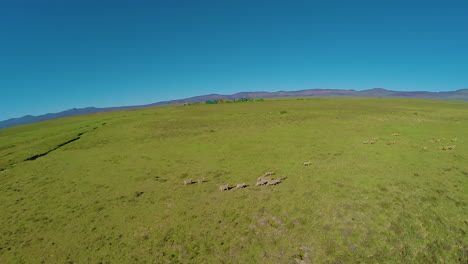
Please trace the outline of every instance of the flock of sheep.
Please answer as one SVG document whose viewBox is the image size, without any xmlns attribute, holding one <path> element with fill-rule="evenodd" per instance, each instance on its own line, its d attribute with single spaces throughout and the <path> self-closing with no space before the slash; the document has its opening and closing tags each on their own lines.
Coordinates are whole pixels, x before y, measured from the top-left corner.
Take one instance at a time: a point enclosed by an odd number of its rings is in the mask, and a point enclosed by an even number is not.
<svg viewBox="0 0 468 264">
<path fill-rule="evenodd" d="M 268 172 L 263 175 L 257 178 L 257 182 L 256 182 L 255 186 L 263 186 L 261 185 L 270 186 L 280 184 L 283 180 L 287 178 L 288 177 L 283 176 L 279 178 L 275 179 L 272 179 L 271 176 L 275 173 L 271 172 Z"/>
<path fill-rule="evenodd" d="M 449 145 L 447 146 L 442 146 L 438 148 L 441 150 L 454 150 L 456 149 L 456 145 Z M 445 138 L 440 138 L 436 139 L 430 140 L 431 143 L 440 142 L 443 140 L 445 140 Z M 457 142 L 457 137 L 450 139 L 451 142 Z"/>
<path fill-rule="evenodd" d="M 440 150 L 454 150 L 456 149 L 456 145 L 447 145 L 449 146 L 444 146 L 437 148 Z M 378 138 L 373 138 L 370 140 L 366 140 L 361 143 L 366 144 L 375 144 L 380 138 L 376 137 Z M 445 140 L 445 138 L 439 138 L 435 139 L 429 140 L 430 143 L 437 143 L 443 141 L 441 140 Z M 385 143 L 388 145 L 392 145 L 398 143 L 394 140 L 392 140 Z M 450 140 L 452 142 L 457 142 L 457 138 L 456 137 Z M 425 146 L 421 149 L 426 151 L 428 150 L 428 146 Z M 398 133 L 393 133 L 392 136 L 400 136 L 400 134 Z"/>
<path fill-rule="evenodd" d="M 448 145 L 450 146 L 444 146 L 438 148 L 441 150 L 451 150 L 456 149 L 456 145 Z"/>
<path fill-rule="evenodd" d="M 255 186 L 271 186 L 279 184 L 288 177 L 282 176 L 276 179 L 271 178 L 276 173 L 272 172 L 266 172 L 266 173 L 257 178 L 257 180 Z M 241 184 L 236 184 L 235 186 L 231 186 L 228 184 L 223 185 L 219 186 L 219 190 L 221 191 L 225 191 L 233 189 L 240 189 L 248 187 L 249 186 L 244 183 L 239 183 Z M 203 183 L 207 181 L 203 178 L 196 181 L 191 180 L 193 179 L 184 180 L 183 183 L 185 185 L 190 185 L 198 182 L 199 183 Z M 310 166 L 312 163 L 309 161 L 303 163 L 303 166 Z"/>
<path fill-rule="evenodd" d="M 287 177 L 283 176 L 273 180 L 272 176 L 276 173 L 272 172 L 267 172 L 259 177 L 258 176 L 255 186 L 271 186 L 276 185 L 282 183 Z M 241 183 L 234 186 L 227 184 L 219 186 L 219 191 L 225 191 L 233 189 L 240 189 L 245 188 L 249 186 L 244 183 Z M 185 180 L 183 182 L 184 185 L 188 185 L 196 183 L 202 183 L 206 182 L 204 178 L 195 181 L 191 179 Z M 375 144 L 380 138 L 372 138 L 371 140 L 367 140 L 362 142 L 364 144 Z M 450 146 L 445 146 L 438 148 L 441 150 L 452 150 L 457 147 L 454 145 L 448 145 Z M 446 138 L 441 138 L 434 140 L 430 140 L 431 143 L 439 142 Z M 397 143 L 396 141 L 392 140 L 386 143 L 388 145 L 392 145 Z M 303 163 L 303 166 L 310 166 L 312 163 L 309 161 Z M 400 133 L 393 133 L 392 136 L 400 136 Z M 455 143 L 458 138 L 454 138 L 450 140 Z M 427 151 L 427 145 L 422 149 Z"/>
<path fill-rule="evenodd" d="M 437 149 L 441 150 L 454 150 L 456 149 L 456 145 L 448 145 L 446 146 L 442 146 Z M 440 143 L 441 141 L 445 141 L 445 138 L 441 137 L 443 138 L 434 138 L 428 141 L 431 143 Z M 455 138 L 450 139 L 450 141 L 455 143 L 458 140 L 457 137 L 453 137 Z M 428 147 L 426 146 L 422 148 L 424 149 L 422 150 L 427 150 Z"/>
<path fill-rule="evenodd" d="M 270 186 L 280 184 L 283 180 L 287 178 L 288 177 L 283 176 L 279 178 L 273 180 L 271 176 L 275 173 L 273 172 L 268 172 L 263 175 L 257 178 L 257 182 L 256 182 L 255 186 L 262 186 L 262 185 L 266 186 Z M 249 186 L 244 183 L 240 183 L 242 184 L 236 184 L 235 188 L 228 185 L 230 184 L 222 185 L 219 188 L 220 191 L 226 191 L 232 189 L 240 189 L 248 187 Z"/>
<path fill-rule="evenodd" d="M 203 183 L 207 181 L 203 178 L 202 178 L 197 181 L 193 181 L 192 179 L 184 180 L 183 183 L 184 185 L 188 185 L 193 184 L 198 182 L 199 183 Z"/>
</svg>

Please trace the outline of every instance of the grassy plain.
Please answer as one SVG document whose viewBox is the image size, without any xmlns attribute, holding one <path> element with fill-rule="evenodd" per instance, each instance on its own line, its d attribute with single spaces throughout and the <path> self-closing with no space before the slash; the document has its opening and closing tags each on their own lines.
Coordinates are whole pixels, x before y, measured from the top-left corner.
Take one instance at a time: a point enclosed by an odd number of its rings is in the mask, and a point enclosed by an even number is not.
<svg viewBox="0 0 468 264">
<path fill-rule="evenodd" d="M 0 263 L 468 263 L 468 102 L 396 99 L 324 98 L 293 98 L 251 103 L 237 103 L 210 105 L 180 105 L 88 115 L 49 121 L 0 130 Z M 277 176 L 288 176 L 282 184 L 268 187 L 254 187 L 256 178 L 267 171 L 275 171 Z M 247 188 L 220 192 L 218 185 L 242 183 L 250 184 Z M 183 179 L 207 179 L 206 183 L 183 186 Z M 51 150 L 72 139 L 77 139 L 33 160 L 26 159 Z M 457 145 L 455 150 L 439 150 L 447 145 Z M 362 144 L 372 138 L 380 138 L 375 144 Z M 313 164 L 304 168 L 301 163 L 310 160 Z"/>
</svg>

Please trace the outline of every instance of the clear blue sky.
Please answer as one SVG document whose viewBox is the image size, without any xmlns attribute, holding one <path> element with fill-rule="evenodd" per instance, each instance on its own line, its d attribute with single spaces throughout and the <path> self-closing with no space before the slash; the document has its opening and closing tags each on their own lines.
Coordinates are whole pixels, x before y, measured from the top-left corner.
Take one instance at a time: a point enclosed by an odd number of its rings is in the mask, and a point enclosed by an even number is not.
<svg viewBox="0 0 468 264">
<path fill-rule="evenodd" d="M 30 114 L 36 115 L 79 107 L 93 106 L 100 107 L 145 104 L 159 101 L 212 93 L 228 94 L 243 91 L 268 91 L 322 88 L 334 88 L 362 90 L 377 87 L 396 90 L 422 90 L 441 91 L 468 88 L 468 1 L 397 1 L 325 0 L 321 1 L 187 0 L 145 1 L 55 0 L 5 0 L 0 2 L 0 120 Z"/>
</svg>

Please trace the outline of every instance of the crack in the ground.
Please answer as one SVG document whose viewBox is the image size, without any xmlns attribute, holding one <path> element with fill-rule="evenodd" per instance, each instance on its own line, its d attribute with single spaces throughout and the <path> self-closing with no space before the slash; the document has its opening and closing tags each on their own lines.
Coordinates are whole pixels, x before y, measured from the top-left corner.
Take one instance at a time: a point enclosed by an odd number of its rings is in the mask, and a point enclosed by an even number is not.
<svg viewBox="0 0 468 264">
<path fill-rule="evenodd" d="M 80 139 L 83 134 L 94 131 L 99 128 L 98 127 L 94 127 L 91 131 L 87 131 L 78 133 L 76 137 L 72 139 L 58 145 L 54 148 L 43 153 L 32 156 L 24 160 L 13 163 L 10 164 L 5 167 L 0 168 L 0 172 L 5 170 L 10 167 L 22 162 L 26 161 L 30 161 L 35 160 L 48 154 L 51 152 L 56 150 L 68 144 Z M 103 126 L 107 124 L 105 123 L 100 124 Z"/>
<path fill-rule="evenodd" d="M 24 160 L 25 161 L 30 161 L 35 160 L 40 157 L 42 157 L 50 153 L 51 152 L 56 150 L 63 146 L 64 146 L 81 138 L 81 134 L 82 135 L 86 132 L 81 132 L 83 133 L 79 133 L 77 137 L 70 140 L 66 142 L 60 144 L 56 147 L 43 153 L 35 155 Z"/>
<path fill-rule="evenodd" d="M 36 160 L 36 159 L 44 156 L 55 150 L 59 149 L 59 148 L 64 146 L 81 138 L 82 135 L 86 133 L 87 132 L 82 132 L 78 134 L 78 136 L 72 139 L 58 145 L 54 148 L 43 153 L 32 156 L 26 159 L 25 160 L 10 164 L 9 167 L 13 166 L 21 162 L 28 161 Z M 6 170 L 6 167 L 2 168 L 0 168 L 0 171 L 2 171 Z"/>
</svg>

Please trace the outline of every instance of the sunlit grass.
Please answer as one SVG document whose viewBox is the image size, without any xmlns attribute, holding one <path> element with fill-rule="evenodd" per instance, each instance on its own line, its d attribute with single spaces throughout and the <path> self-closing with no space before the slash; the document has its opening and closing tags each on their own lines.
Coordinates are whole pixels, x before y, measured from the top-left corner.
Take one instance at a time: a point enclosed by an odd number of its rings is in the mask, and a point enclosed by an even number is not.
<svg viewBox="0 0 468 264">
<path fill-rule="evenodd" d="M 43 122 L 0 130 L 0 219 L 0 263 L 300 263 L 441 263 L 463 263 L 467 261 L 468 133 L 468 104 L 463 102 L 416 100 L 340 98 L 316 98 L 300 100 L 292 99 L 232 104 L 173 106 L 97 114 Z M 275 177 L 288 176 L 280 185 L 255 187 L 256 178 L 268 171 L 276 171 Z M 77 137 L 82 132 L 81 138 L 32 161 L 23 161 Z M 249 187 L 221 192 L 218 187 L 224 184 L 234 185 L 245 182 Z M 183 180 L 205 178 L 207 182 L 184 186 Z M 443 150 L 438 148 L 455 144 L 457 149 Z M 373 145 L 362 143 L 377 138 Z M 311 161 L 311 166 L 302 166 L 305 161 Z"/>
</svg>

